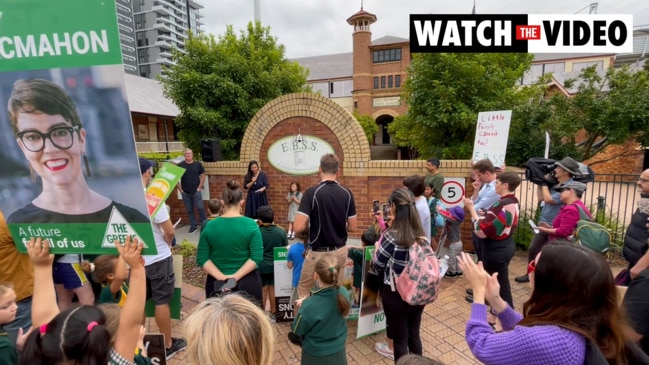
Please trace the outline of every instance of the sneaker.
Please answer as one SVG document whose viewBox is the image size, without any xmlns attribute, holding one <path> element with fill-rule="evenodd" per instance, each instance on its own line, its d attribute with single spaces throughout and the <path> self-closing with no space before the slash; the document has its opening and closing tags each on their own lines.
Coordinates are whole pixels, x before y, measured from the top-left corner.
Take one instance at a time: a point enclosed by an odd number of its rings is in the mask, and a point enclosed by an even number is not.
<svg viewBox="0 0 649 365">
<path fill-rule="evenodd" d="M 465 301 L 466 301 L 471 304 L 474 300 L 473 295 L 466 295 L 465 297 Z"/>
<path fill-rule="evenodd" d="M 179 352 L 185 350 L 187 346 L 185 339 L 179 338 L 173 338 L 172 336 L 172 344 L 170 348 L 166 348 L 166 359 L 169 360 Z"/>
<path fill-rule="evenodd" d="M 524 276 L 517 277 L 513 280 L 518 283 L 528 283 L 530 280 L 528 275 L 522 275 Z"/>
<path fill-rule="evenodd" d="M 465 291 L 467 295 L 471 295 L 472 297 L 473 293 L 473 289 L 469 288 L 470 289 L 466 289 L 466 291 Z"/>
<path fill-rule="evenodd" d="M 387 358 L 391 360 L 394 360 L 394 354 L 392 350 L 391 350 L 386 342 L 375 343 L 375 348 L 378 353 Z"/>
<path fill-rule="evenodd" d="M 190 227 L 189 231 L 187 232 L 190 234 L 192 234 L 196 232 L 197 231 L 197 227 L 193 226 L 195 227 Z"/>
</svg>

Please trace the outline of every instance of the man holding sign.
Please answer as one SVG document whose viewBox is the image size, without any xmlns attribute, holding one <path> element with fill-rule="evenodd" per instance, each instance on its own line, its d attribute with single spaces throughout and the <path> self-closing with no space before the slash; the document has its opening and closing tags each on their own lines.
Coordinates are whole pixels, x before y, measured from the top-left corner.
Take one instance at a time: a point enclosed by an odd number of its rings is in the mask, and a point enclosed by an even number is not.
<svg viewBox="0 0 649 365">
<path fill-rule="evenodd" d="M 157 248 L 157 255 L 144 255 L 147 286 L 147 300 L 152 298 L 155 304 L 155 320 L 160 331 L 165 337 L 165 343 L 167 358 L 171 358 L 176 353 L 186 348 L 186 343 L 184 339 L 172 338 L 171 333 L 171 313 L 169 304 L 174 295 L 174 289 L 175 278 L 171 246 L 175 234 L 174 227 L 172 223 L 166 206 L 162 206 L 152 218 L 152 225 L 155 243 Z M 139 162 L 143 185 L 146 190 L 152 180 L 154 163 L 140 157 Z"/>
</svg>

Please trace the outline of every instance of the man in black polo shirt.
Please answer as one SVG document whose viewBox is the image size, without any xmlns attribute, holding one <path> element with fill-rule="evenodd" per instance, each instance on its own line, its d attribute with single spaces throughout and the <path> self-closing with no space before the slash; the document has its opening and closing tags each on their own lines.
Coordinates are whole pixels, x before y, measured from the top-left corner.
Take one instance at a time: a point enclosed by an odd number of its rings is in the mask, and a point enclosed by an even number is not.
<svg viewBox="0 0 649 365">
<path fill-rule="evenodd" d="M 304 192 L 294 223 L 294 229 L 296 233 L 305 231 L 308 225 L 309 238 L 298 289 L 299 298 L 306 298 L 314 285 L 314 272 L 315 264 L 322 255 L 329 253 L 336 257 L 340 265 L 338 273 L 339 282 L 342 283 L 342 271 L 347 259 L 347 249 L 346 244 L 348 231 L 356 230 L 356 211 L 354 199 L 351 191 L 338 183 L 336 178 L 340 162 L 334 154 L 326 154 L 321 158 L 319 172 L 322 181 L 318 185 L 310 187 Z"/>
</svg>

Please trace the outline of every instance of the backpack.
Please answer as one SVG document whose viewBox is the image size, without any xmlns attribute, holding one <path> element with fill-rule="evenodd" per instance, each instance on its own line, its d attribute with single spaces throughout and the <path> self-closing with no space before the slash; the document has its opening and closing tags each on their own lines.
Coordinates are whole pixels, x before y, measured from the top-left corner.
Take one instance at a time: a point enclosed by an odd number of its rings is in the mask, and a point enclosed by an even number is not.
<svg viewBox="0 0 649 365">
<path fill-rule="evenodd" d="M 438 212 L 437 207 L 445 208 L 442 202 L 435 198 L 434 198 L 428 203 L 431 217 L 431 226 L 432 230 L 436 230 L 438 228 L 445 226 L 445 220 L 443 216 Z"/>
<path fill-rule="evenodd" d="M 410 247 L 408 251 L 409 255 L 409 259 L 401 274 L 395 279 L 394 270 L 390 270 L 390 283 L 392 291 L 397 290 L 403 300 L 410 305 L 416 306 L 429 304 L 435 301 L 439 293 L 439 287 L 441 278 L 439 262 L 435 253 L 428 242 L 424 241 L 427 244 L 422 244 L 416 240 Z"/>
<path fill-rule="evenodd" d="M 592 220 L 584 210 L 579 206 L 575 205 L 579 211 L 580 219 L 577 223 L 573 237 L 573 240 L 581 245 L 601 254 L 604 254 L 609 248 L 611 239 L 611 235 L 606 227 Z"/>
</svg>

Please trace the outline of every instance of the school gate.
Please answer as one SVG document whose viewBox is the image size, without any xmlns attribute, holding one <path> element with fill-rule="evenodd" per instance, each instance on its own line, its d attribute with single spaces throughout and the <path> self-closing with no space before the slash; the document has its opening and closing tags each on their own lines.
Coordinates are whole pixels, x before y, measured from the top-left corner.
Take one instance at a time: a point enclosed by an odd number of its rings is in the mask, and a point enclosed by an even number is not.
<svg viewBox="0 0 649 365">
<path fill-rule="evenodd" d="M 334 101 L 313 93 L 294 93 L 277 98 L 262 107 L 249 123 L 244 136 L 239 161 L 203 162 L 209 178 L 210 197 L 219 199 L 227 181 L 234 179 L 242 185 L 249 161 L 254 160 L 259 162 L 269 181 L 268 200 L 275 213 L 275 222 L 286 229 L 288 208 L 286 197 L 291 181 L 299 181 L 303 192 L 307 187 L 320 183 L 320 176 L 316 173 L 305 175 L 291 174 L 280 171 L 270 163 L 268 153 L 271 146 L 277 141 L 295 138 L 299 134 L 305 139 L 322 140 L 331 147 L 342 163 L 337 177 L 339 182 L 350 189 L 354 195 L 358 217 L 358 230 L 350 233 L 350 237 L 360 238 L 361 233 L 374 221 L 370 215 L 373 199 L 384 203 L 394 189 L 401 187 L 403 178 L 415 174 L 423 176 L 427 173 L 424 160 L 371 160 L 369 143 L 360 125 L 352 115 Z M 470 164 L 468 160 L 442 160 L 440 168 L 441 173 L 448 178 L 466 178 L 469 182 Z M 187 222 L 187 215 L 181 200 L 174 193 L 167 201 L 172 207 L 172 218 L 183 217 L 183 221 Z M 463 241 L 466 249 L 472 249 L 470 233 L 470 219 L 468 215 L 463 227 Z M 466 183 L 466 193 L 470 195 L 472 191 L 471 183 Z M 316 161 L 309 163 L 319 165 L 319 156 Z"/>
</svg>

